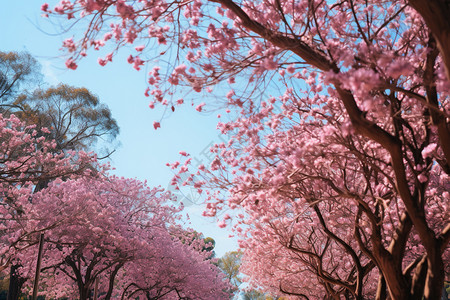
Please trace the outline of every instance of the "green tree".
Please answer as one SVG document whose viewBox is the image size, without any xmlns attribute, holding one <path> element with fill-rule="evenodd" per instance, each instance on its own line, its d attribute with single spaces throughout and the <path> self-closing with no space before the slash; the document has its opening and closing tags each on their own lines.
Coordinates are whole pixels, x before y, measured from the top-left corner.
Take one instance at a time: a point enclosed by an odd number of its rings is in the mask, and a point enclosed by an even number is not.
<svg viewBox="0 0 450 300">
<path fill-rule="evenodd" d="M 50 131 L 39 133 L 53 140 L 57 143 L 57 150 L 82 150 L 89 151 L 95 149 L 101 155 L 110 155 L 113 151 L 108 149 L 119 133 L 119 127 L 116 121 L 112 116 L 108 107 L 100 102 L 97 96 L 84 87 L 77 87 L 61 84 L 55 87 L 43 88 L 41 80 L 40 66 L 36 59 L 26 52 L 0 52 L 0 113 L 5 115 L 14 114 L 27 123 L 36 125 L 38 130 L 45 127 Z M 100 145 L 96 143 L 100 140 L 105 142 Z"/>
<path fill-rule="evenodd" d="M 254 290 L 252 290 L 244 292 L 243 297 L 244 300 L 268 300 L 279 299 L 281 300 L 281 298 L 274 298 L 258 291 Z"/>
<path fill-rule="evenodd" d="M 240 271 L 241 262 L 243 254 L 240 250 L 236 251 L 231 251 L 224 254 L 218 261 L 218 266 L 225 274 L 227 278 L 234 288 L 228 292 L 231 294 L 238 295 L 239 291 L 242 286 L 240 285 L 243 283 L 242 278 Z M 275 298 L 265 293 L 260 292 L 254 289 L 249 290 L 244 290 L 241 294 L 242 298 L 246 300 L 272 300 L 277 299 L 281 300 L 284 298 Z"/>
<path fill-rule="evenodd" d="M 88 150 L 92 148 L 100 138 L 109 144 L 115 139 L 119 132 L 119 128 L 108 107 L 100 102 L 97 96 L 85 88 L 80 88 L 62 84 L 45 89 L 37 89 L 31 95 L 20 94 L 14 102 L 14 113 L 24 120 L 32 124 L 36 124 L 38 128 L 45 128 L 49 129 L 49 137 L 55 140 L 58 150 Z"/>
<path fill-rule="evenodd" d="M 42 77 L 40 70 L 40 66 L 36 59 L 26 52 L 0 52 L 0 103 L 5 103 L 14 98 L 19 93 L 23 93 L 25 89 L 29 87 L 30 85 L 35 86 L 39 83 Z"/>
<path fill-rule="evenodd" d="M 242 252 L 238 251 L 231 251 L 224 254 L 218 261 L 218 265 L 221 270 L 226 274 L 226 277 L 232 285 L 236 287 L 236 291 L 242 283 L 240 276 L 240 270 L 239 272 L 242 256 Z"/>
</svg>

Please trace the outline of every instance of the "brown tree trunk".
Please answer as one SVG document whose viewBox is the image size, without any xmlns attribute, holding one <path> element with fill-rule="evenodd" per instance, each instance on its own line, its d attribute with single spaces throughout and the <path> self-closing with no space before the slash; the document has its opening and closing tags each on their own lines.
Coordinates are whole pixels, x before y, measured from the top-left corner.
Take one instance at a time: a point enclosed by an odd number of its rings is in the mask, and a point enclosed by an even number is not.
<svg viewBox="0 0 450 300">
<path fill-rule="evenodd" d="M 8 288 L 7 300 L 18 300 L 21 292 L 22 285 L 25 283 L 26 279 L 21 277 L 17 274 L 16 270 L 20 266 L 14 265 L 11 266 L 10 276 L 9 289 Z"/>
<path fill-rule="evenodd" d="M 378 283 L 376 296 L 376 300 L 385 300 L 387 299 L 386 286 L 386 282 L 383 275 L 381 273 L 380 276 Z"/>
<path fill-rule="evenodd" d="M 427 277 L 425 284 L 424 299 L 429 300 L 437 299 L 441 299 L 444 283 L 445 278 L 444 263 L 439 249 L 435 249 L 437 250 L 432 253 L 427 253 L 427 262 L 428 266 Z"/>
<path fill-rule="evenodd" d="M 409 4 L 422 16 L 425 22 L 435 39 L 440 53 L 443 60 L 448 80 L 450 80 L 450 2 L 446 0 L 409 0 Z M 447 166 L 450 166 L 450 131 L 448 127 L 448 123 L 444 119 L 437 122 L 439 133 L 441 146 L 446 158 Z"/>
</svg>

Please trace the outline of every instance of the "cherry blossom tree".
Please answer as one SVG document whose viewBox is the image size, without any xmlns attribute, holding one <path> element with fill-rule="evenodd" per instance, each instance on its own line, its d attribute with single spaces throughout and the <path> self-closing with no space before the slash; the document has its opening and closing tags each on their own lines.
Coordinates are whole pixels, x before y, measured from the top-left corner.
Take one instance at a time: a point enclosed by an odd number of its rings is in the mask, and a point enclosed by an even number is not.
<svg viewBox="0 0 450 300">
<path fill-rule="evenodd" d="M 33 126 L 27 126 L 12 114 L 8 119 L 0 115 L 0 163 L 1 225 L 1 253 L 0 258 L 1 262 L 0 271 L 8 267 L 11 260 L 17 251 L 21 251 L 21 241 L 30 234 L 39 232 L 18 232 L 14 224 L 24 216 L 24 205 L 28 204 L 34 189 L 39 182 L 62 177 L 68 177 L 79 174 L 83 174 L 88 166 L 95 161 L 93 157 L 83 152 L 67 154 L 54 152 L 55 143 L 48 141 L 43 137 L 36 137 L 37 132 Z M 35 240 L 32 244 L 39 241 Z"/>
<path fill-rule="evenodd" d="M 52 153 L 57 153 L 60 158 L 65 156 L 63 152 L 67 152 L 67 157 L 74 157 L 75 151 L 87 151 L 92 148 L 98 139 L 102 139 L 105 143 L 113 140 L 118 132 L 118 127 L 108 108 L 99 102 L 98 98 L 85 88 L 78 88 L 62 85 L 45 89 L 38 88 L 42 76 L 38 62 L 29 54 L 25 52 L 12 52 L 8 53 L 0 52 L 0 74 L 1 104 L 0 110 L 6 120 L 12 114 L 25 123 L 20 126 L 24 128 L 28 125 L 33 125 L 33 139 L 43 138 L 53 145 L 47 149 Z M 22 280 L 14 276 L 15 272 L 11 271 L 9 299 L 15 299 L 19 296 L 15 291 L 19 292 Z M 51 180 L 58 176 L 54 176 L 34 180 L 32 191 L 35 192 L 46 187 Z M 49 160 L 47 168 L 51 169 L 52 165 Z M 16 153 L 22 155 L 26 158 L 27 153 Z M 29 148 L 23 148 L 27 151 L 32 152 Z M 65 173 L 59 174 L 65 178 Z M 12 264 L 11 269 L 17 269 Z M 108 151 L 106 155 L 112 153 Z"/>
<path fill-rule="evenodd" d="M 215 255 L 214 250 L 215 244 L 215 240 L 210 237 L 204 237 L 202 233 L 198 232 L 191 228 L 184 229 L 180 224 L 169 227 L 169 231 L 172 237 L 180 241 L 181 243 L 186 245 L 193 249 L 204 257 L 204 259 L 212 259 Z"/>
<path fill-rule="evenodd" d="M 16 226 L 18 221 L 26 218 L 23 207 L 28 203 L 33 192 L 42 188 L 48 181 L 61 177 L 66 178 L 82 174 L 95 163 L 95 156 L 81 152 L 71 152 L 63 153 L 56 150 L 56 144 L 39 135 L 35 125 L 27 126 L 15 116 L 4 117 L 0 114 L 0 154 L 0 191 L 1 199 L 0 214 L 1 218 L 0 251 L 0 271 L 6 270 L 11 264 L 9 297 L 19 291 L 24 280 L 16 276 L 16 267 L 10 263 L 17 253 L 38 242 L 38 238 L 32 238 L 36 232 L 25 232 Z M 46 128 L 40 130 L 46 131 Z"/>
<path fill-rule="evenodd" d="M 76 69 L 78 61 L 91 48 L 97 50 L 108 44 L 113 45 L 113 51 L 98 59 L 100 66 L 109 63 L 122 46 L 135 45 L 127 61 L 138 71 L 145 64 L 153 65 L 147 76 L 149 88 L 145 93 L 152 97 L 150 107 L 157 105 L 169 106 L 174 111 L 176 105 L 183 103 L 187 90 L 219 95 L 224 87 L 230 90 L 222 99 L 238 114 L 238 120 L 218 125 L 222 132 L 232 136 L 229 143 L 215 146 L 217 157 L 208 168 L 200 166 L 200 174 L 190 178 L 195 187 L 208 193 L 209 216 L 226 207 L 243 210 L 237 228 L 246 239 L 243 243 L 247 271 L 258 284 L 288 295 L 304 298 L 321 297 L 362 299 L 377 289 L 377 298 L 410 299 L 439 299 L 444 281 L 450 233 L 447 210 L 450 167 L 450 136 L 448 106 L 450 63 L 448 5 L 441 0 L 387 1 L 300 1 L 233 1 L 229 0 L 157 1 L 64 1 L 54 7 L 42 6 L 45 15 L 63 15 L 71 22 L 86 21 L 83 36 L 66 39 L 63 45 L 70 56 L 66 63 L 68 68 Z M 187 171 L 189 160 L 179 168 L 181 173 Z M 196 110 L 201 111 L 209 106 L 199 103 Z M 238 77 L 248 78 L 248 84 L 243 83 Z M 276 259 L 277 252 L 283 255 L 281 260 Z M 226 215 L 222 226 L 231 217 Z M 204 190 L 209 187 L 222 190 Z"/>
<path fill-rule="evenodd" d="M 217 267 L 208 259 L 193 247 L 178 240 L 171 237 L 166 231 L 166 236 L 162 238 L 157 247 L 147 250 L 141 258 L 127 265 L 123 280 L 123 287 L 120 295 L 121 299 L 127 299 L 138 296 L 148 299 L 229 299 L 229 295 L 225 292 L 229 287 L 229 283 L 225 279 L 223 275 Z"/>
<path fill-rule="evenodd" d="M 46 249 L 42 267 L 43 275 L 47 274 L 52 281 L 61 282 L 73 281 L 77 287 L 79 299 L 88 299 L 96 279 L 101 279 L 107 299 L 111 297 L 117 273 L 128 262 L 134 259 L 139 251 L 145 251 L 152 239 L 156 239 L 155 244 L 159 242 L 159 230 L 164 230 L 166 223 L 173 222 L 177 209 L 164 203 L 170 199 L 168 194 L 157 188 L 151 189 L 136 180 L 102 176 L 100 177 L 87 177 L 63 182 L 59 180 L 52 182 L 48 188 L 35 194 L 27 210 L 28 221 L 21 226 L 32 232 L 34 227 L 49 228 L 49 224 L 59 224 L 46 231 Z M 22 266 L 21 270 L 24 277 L 30 277 L 29 273 L 33 273 L 34 255 L 23 251 L 19 257 Z M 66 287 L 66 283 L 60 286 Z"/>
<path fill-rule="evenodd" d="M 22 206 L 25 218 L 17 221 L 17 225 L 23 232 L 30 233 L 45 231 L 45 243 L 43 260 L 41 268 L 42 291 L 46 296 L 61 297 L 74 297 L 80 299 L 88 299 L 96 283 L 103 298 L 120 297 L 128 299 L 140 295 L 152 299 L 225 299 L 221 294 L 227 285 L 217 268 L 194 248 L 183 244 L 176 238 L 171 236 L 168 229 L 177 221 L 180 209 L 171 205 L 171 195 L 160 188 L 150 189 L 141 181 L 114 177 L 101 173 L 94 176 L 85 176 L 65 181 L 59 180 L 52 181 L 47 188 L 32 195 L 31 200 Z M 22 278 L 34 278 L 37 247 L 29 247 L 16 254 L 15 259 L 21 267 L 17 270 Z"/>
</svg>

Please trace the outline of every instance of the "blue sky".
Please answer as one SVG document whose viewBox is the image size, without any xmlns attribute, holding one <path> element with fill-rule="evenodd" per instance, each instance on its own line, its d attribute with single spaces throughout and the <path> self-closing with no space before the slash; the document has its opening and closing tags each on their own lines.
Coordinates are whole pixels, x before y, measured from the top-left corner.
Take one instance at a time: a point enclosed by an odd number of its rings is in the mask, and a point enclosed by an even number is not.
<svg viewBox="0 0 450 300">
<path fill-rule="evenodd" d="M 151 110 L 148 106 L 150 99 L 144 96 L 145 84 L 145 70 L 136 71 L 121 57 L 115 58 L 113 62 L 104 67 L 98 65 L 97 56 L 92 55 L 80 63 L 76 71 L 66 69 L 59 50 L 64 39 L 72 35 L 65 33 L 61 34 L 60 28 L 40 16 L 40 5 L 46 1 L 13 0 L 4 2 L 0 11 L 0 26 L 4 29 L 0 31 L 0 51 L 28 51 L 41 63 L 46 82 L 53 85 L 61 83 L 85 87 L 98 96 L 102 102 L 108 105 L 120 127 L 119 141 L 121 145 L 113 155 L 111 161 L 117 175 L 144 180 L 148 180 L 150 186 L 160 185 L 165 188 L 173 175 L 165 163 L 181 160 L 179 151 L 186 151 L 193 157 L 207 162 L 206 152 L 209 145 L 216 141 L 220 141 L 219 133 L 215 128 L 217 112 L 199 113 L 190 105 L 183 106 L 172 115 L 163 119 L 163 110 Z M 216 240 L 216 252 L 219 257 L 226 252 L 237 248 L 237 240 L 228 238 L 229 232 L 225 229 L 217 228 L 215 220 L 201 217 L 202 205 L 191 205 L 187 202 L 186 212 L 190 215 L 193 228 Z M 154 120 L 162 122 L 162 128 L 155 131 L 152 126 Z M 54 1 L 48 1 L 51 5 Z"/>
</svg>

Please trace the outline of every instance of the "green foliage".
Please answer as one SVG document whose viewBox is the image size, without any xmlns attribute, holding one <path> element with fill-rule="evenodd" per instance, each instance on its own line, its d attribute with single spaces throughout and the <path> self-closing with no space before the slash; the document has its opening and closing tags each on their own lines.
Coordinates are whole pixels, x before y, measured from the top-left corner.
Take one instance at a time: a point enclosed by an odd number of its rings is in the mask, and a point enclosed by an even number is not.
<svg viewBox="0 0 450 300">
<path fill-rule="evenodd" d="M 0 103 L 5 103 L 10 99 L 15 97 L 20 90 L 24 91 L 29 84 L 36 85 L 41 80 L 42 76 L 40 73 L 40 66 L 36 59 L 32 57 L 29 53 L 23 52 L 0 52 Z"/>
<path fill-rule="evenodd" d="M 112 116 L 108 107 L 100 102 L 97 96 L 84 87 L 75 87 L 63 84 L 54 87 L 44 88 L 38 87 L 36 79 L 41 78 L 39 63 L 28 53 L 0 52 L 0 113 L 5 115 L 14 114 L 30 125 L 36 125 L 37 129 L 47 128 L 50 132 L 40 132 L 40 134 L 50 139 L 54 139 L 57 144 L 58 150 L 82 150 L 91 151 L 99 139 L 105 142 L 104 149 L 94 149 L 102 155 L 109 155 L 112 151 L 106 147 L 114 141 L 119 132 L 119 127 L 116 121 Z"/>
<path fill-rule="evenodd" d="M 255 290 L 250 290 L 252 291 L 245 292 L 243 296 L 243 299 L 246 300 L 272 300 L 273 298 L 264 294 L 260 292 Z"/>
<path fill-rule="evenodd" d="M 242 252 L 238 251 L 233 251 L 225 253 L 223 257 L 219 259 L 218 263 L 218 267 L 226 274 L 226 276 L 232 285 L 238 288 L 242 282 L 241 278 L 239 277 L 240 273 L 239 269 L 241 264 Z"/>
<path fill-rule="evenodd" d="M 243 254 L 241 251 L 231 251 L 224 254 L 225 255 L 218 260 L 218 267 L 225 273 L 226 277 L 234 287 L 230 292 L 230 294 L 235 294 L 239 292 L 239 289 L 242 283 L 242 276 L 240 272 L 241 261 Z M 246 300 L 273 300 L 277 299 L 279 300 L 283 300 L 283 298 L 272 297 L 266 293 L 261 292 L 257 290 L 250 290 L 242 292 L 241 296 Z"/>
<path fill-rule="evenodd" d="M 30 95 L 20 95 L 13 104 L 21 109 L 16 112 L 21 118 L 41 127 L 47 127 L 50 131 L 50 138 L 55 139 L 59 149 L 87 150 L 100 138 L 110 141 L 114 139 L 119 132 L 119 128 L 108 107 L 100 102 L 98 98 L 85 88 L 79 88 L 61 84 L 56 87 L 51 87 L 47 89 L 37 89 Z"/>
</svg>

